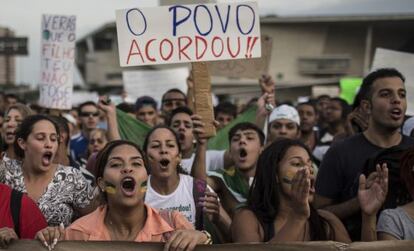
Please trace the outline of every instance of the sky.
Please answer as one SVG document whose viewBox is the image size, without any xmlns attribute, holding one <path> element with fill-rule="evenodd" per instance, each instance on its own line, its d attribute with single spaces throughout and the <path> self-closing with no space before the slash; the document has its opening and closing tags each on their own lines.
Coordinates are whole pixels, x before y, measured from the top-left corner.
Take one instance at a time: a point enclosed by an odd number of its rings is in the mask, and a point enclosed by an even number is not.
<svg viewBox="0 0 414 251">
<path fill-rule="evenodd" d="M 73 15 L 77 15 L 77 30 L 76 35 L 79 38 L 107 23 L 115 21 L 115 10 L 136 7 L 154 7 L 158 5 L 158 0 L 0 0 L 0 26 L 10 28 L 15 32 L 16 36 L 25 36 L 29 37 L 29 55 L 17 57 L 16 64 L 16 81 L 19 83 L 25 83 L 35 86 L 39 78 L 40 66 L 40 41 L 41 19 L 42 14 L 50 14 Z M 342 15 L 365 14 L 407 13 L 408 12 L 414 13 L 414 0 L 258 0 L 260 15 L 298 16 L 321 15 Z M 234 2 L 234 0 L 218 0 L 218 2 Z"/>
</svg>

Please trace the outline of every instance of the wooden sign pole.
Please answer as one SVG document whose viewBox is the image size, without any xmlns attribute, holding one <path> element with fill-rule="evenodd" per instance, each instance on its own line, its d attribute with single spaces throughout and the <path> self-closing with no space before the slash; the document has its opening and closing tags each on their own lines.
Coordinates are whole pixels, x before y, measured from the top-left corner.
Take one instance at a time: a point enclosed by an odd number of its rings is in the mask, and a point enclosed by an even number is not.
<svg viewBox="0 0 414 251">
<path fill-rule="evenodd" d="M 205 125 L 206 137 L 211 137 L 216 135 L 216 129 L 214 125 L 214 111 L 212 102 L 211 87 L 211 81 L 208 69 L 207 63 L 203 62 L 193 62 L 192 65 L 192 72 L 194 84 L 193 90 L 194 104 L 194 113 L 199 115 L 202 117 L 202 121 Z"/>
</svg>

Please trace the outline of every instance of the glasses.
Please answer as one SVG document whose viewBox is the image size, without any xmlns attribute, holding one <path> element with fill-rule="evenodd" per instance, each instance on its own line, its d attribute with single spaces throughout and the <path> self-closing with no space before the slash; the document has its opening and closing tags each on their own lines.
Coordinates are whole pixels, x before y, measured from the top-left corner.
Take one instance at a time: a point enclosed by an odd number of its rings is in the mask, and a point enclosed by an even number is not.
<svg viewBox="0 0 414 251">
<path fill-rule="evenodd" d="M 94 117 L 98 117 L 99 116 L 99 112 L 81 112 L 80 115 L 82 117 L 92 117 L 90 116 Z"/>
</svg>

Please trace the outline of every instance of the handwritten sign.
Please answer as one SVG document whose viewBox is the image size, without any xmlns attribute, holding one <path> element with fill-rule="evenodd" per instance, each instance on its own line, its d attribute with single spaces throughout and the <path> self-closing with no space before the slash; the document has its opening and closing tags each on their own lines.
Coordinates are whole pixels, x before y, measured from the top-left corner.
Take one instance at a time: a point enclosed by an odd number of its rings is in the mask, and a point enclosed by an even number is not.
<svg viewBox="0 0 414 251">
<path fill-rule="evenodd" d="M 241 2 L 243 3 L 222 4 L 175 5 L 152 8 L 133 8 L 116 11 L 116 17 L 120 62 L 121 67 L 130 66 L 177 63 L 234 59 L 261 57 L 260 24 L 257 3 L 253 2 Z"/>
<path fill-rule="evenodd" d="M 413 73 L 414 65 L 414 54 L 380 48 L 377 48 L 375 54 L 371 70 L 373 71 L 379 68 L 394 68 L 401 72 L 406 78 L 405 85 L 407 93 L 407 115 L 414 115 L 414 71 Z"/>
<path fill-rule="evenodd" d="M 272 50 L 272 38 L 268 36 L 262 36 L 261 41 L 261 48 L 262 52 L 261 54 L 261 58 L 254 58 L 234 60 L 226 60 L 214 62 L 209 62 L 208 66 L 210 71 L 211 75 L 216 76 L 221 76 L 233 78 L 245 78 L 256 79 L 260 78 L 263 74 L 267 74 L 269 69 L 270 62 Z"/>
<path fill-rule="evenodd" d="M 43 107 L 57 109 L 71 109 L 71 100 L 73 89 L 73 72 L 75 52 L 76 26 L 76 16 L 47 15 L 43 15 L 42 20 L 42 33 L 41 56 L 40 94 L 39 104 Z"/>
<path fill-rule="evenodd" d="M 186 93 L 187 91 L 187 87 L 186 80 L 189 74 L 188 68 L 184 67 L 179 68 L 156 70 L 147 70 L 125 71 L 123 72 L 123 76 L 124 88 L 128 95 L 135 100 L 139 97 L 145 95 L 153 97 L 158 103 L 160 106 L 162 96 L 166 91 L 173 88 L 177 88 Z"/>
</svg>

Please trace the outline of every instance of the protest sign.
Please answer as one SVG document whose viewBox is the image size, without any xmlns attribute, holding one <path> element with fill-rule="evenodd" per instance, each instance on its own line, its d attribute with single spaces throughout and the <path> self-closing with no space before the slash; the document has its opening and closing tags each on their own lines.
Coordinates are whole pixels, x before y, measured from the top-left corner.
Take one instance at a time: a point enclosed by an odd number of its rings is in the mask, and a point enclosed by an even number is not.
<svg viewBox="0 0 414 251">
<path fill-rule="evenodd" d="M 116 11 L 116 18 L 119 54 L 121 67 L 133 66 L 190 62 L 232 59 L 253 58 L 261 56 L 260 25 L 257 3 L 253 2 L 240 2 L 242 3 L 220 4 L 176 5 L 151 8 L 133 8 Z"/>
<path fill-rule="evenodd" d="M 123 73 L 123 78 L 124 88 L 128 95 L 130 97 L 134 100 L 141 96 L 147 95 L 152 97 L 160 104 L 162 96 L 166 91 L 173 88 L 177 88 L 186 93 L 187 89 L 186 80 L 189 74 L 188 68 L 184 67 L 167 69 L 153 70 L 147 70 L 125 71 Z"/>
<path fill-rule="evenodd" d="M 406 78 L 405 85 L 407 93 L 407 115 L 414 115 L 414 62 L 414 54 L 385 49 L 381 48 L 377 48 L 375 54 L 372 66 L 370 71 L 373 71 L 379 68 L 395 68 L 403 74 Z"/>
<path fill-rule="evenodd" d="M 41 68 L 40 83 L 40 97 L 39 104 L 43 107 L 55 109 L 71 109 L 71 100 L 73 89 L 73 72 L 75 52 L 75 48 L 76 16 L 47 15 L 43 15 L 42 20 Z"/>
<path fill-rule="evenodd" d="M 262 36 L 261 41 L 261 58 L 254 58 L 241 60 L 226 60 L 214 62 L 209 62 L 209 71 L 212 76 L 221 76 L 233 78 L 244 78 L 259 79 L 263 74 L 267 74 L 269 69 L 270 62 L 272 50 L 272 45 L 273 41 L 271 37 L 267 36 Z"/>
<path fill-rule="evenodd" d="M 192 69 L 194 84 L 198 87 L 193 89 L 194 103 L 194 110 L 196 114 L 200 115 L 204 124 L 205 124 L 204 129 L 205 131 L 204 136 L 211 137 L 216 135 L 216 129 L 214 123 L 214 113 L 212 101 L 211 90 L 211 82 L 207 64 L 203 62 L 192 63 Z"/>
<path fill-rule="evenodd" d="M 362 79 L 360 78 L 344 78 L 340 79 L 340 86 L 341 92 L 340 97 L 345 100 L 348 104 L 352 105 L 355 97 L 358 92 L 360 87 L 362 83 Z"/>
</svg>

